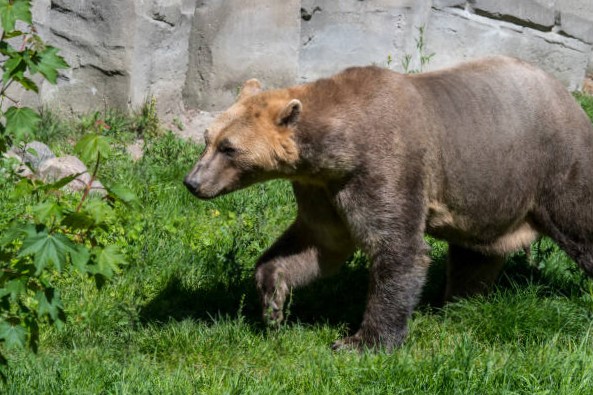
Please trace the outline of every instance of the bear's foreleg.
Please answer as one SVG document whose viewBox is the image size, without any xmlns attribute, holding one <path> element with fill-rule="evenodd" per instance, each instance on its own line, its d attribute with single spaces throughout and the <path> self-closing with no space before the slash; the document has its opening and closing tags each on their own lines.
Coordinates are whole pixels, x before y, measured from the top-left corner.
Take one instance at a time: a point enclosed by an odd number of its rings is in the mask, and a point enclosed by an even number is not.
<svg viewBox="0 0 593 395">
<path fill-rule="evenodd" d="M 327 247 L 323 241 L 315 239 L 315 232 L 297 219 L 273 245 L 265 252 L 256 265 L 256 283 L 262 304 L 264 320 L 269 324 L 277 324 L 283 320 L 283 306 L 291 289 L 309 284 L 316 279 L 325 275 L 334 274 L 352 252 L 352 249 L 333 250 Z"/>
<path fill-rule="evenodd" d="M 407 332 L 407 323 L 422 291 L 429 265 L 428 248 L 424 240 L 425 218 L 426 212 L 422 173 L 412 167 L 394 175 L 389 179 L 362 173 L 361 177 L 355 178 L 336 195 L 337 206 L 343 215 L 356 242 L 371 260 L 369 289 L 366 308 L 360 328 L 353 336 L 340 340 L 334 344 L 333 349 L 350 348 L 380 347 L 389 351 L 403 342 Z M 412 159 L 403 162 L 410 166 L 418 164 Z"/>
<path fill-rule="evenodd" d="M 361 349 L 365 347 L 382 347 L 389 351 L 398 346 L 404 341 L 407 333 L 407 322 L 418 300 L 424 284 L 427 271 L 430 261 L 423 247 L 403 251 L 383 250 L 374 257 L 370 273 L 370 284 L 367 305 L 360 328 L 354 335 L 338 341 L 332 345 L 334 349 L 350 348 Z"/>
</svg>

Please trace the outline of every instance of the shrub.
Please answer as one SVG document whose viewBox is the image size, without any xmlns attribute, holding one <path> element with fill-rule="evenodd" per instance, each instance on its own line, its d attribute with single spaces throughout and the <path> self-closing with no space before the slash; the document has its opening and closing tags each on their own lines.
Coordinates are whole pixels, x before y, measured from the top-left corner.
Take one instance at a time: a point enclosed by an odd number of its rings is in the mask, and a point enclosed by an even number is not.
<svg viewBox="0 0 593 395">
<path fill-rule="evenodd" d="M 135 196 L 121 185 L 107 188 L 108 194 L 103 197 L 90 195 L 91 182 L 97 177 L 100 166 L 110 155 L 110 146 L 106 132 L 110 129 L 106 122 L 95 120 L 92 132 L 84 136 L 76 146 L 76 150 L 92 171 L 91 181 L 80 194 L 64 193 L 61 189 L 79 175 L 72 175 L 48 184 L 34 178 L 21 178 L 15 172 L 15 159 L 3 155 L 0 164 L 0 187 L 11 192 L 1 199 L 4 206 L 0 214 L 0 366 L 8 363 L 4 353 L 14 347 L 27 347 L 35 352 L 38 348 L 40 328 L 45 323 L 60 326 L 66 319 L 59 289 L 55 285 L 58 278 L 66 273 L 77 271 L 94 278 L 99 287 L 117 271 L 126 260 L 118 247 L 110 242 L 110 228 L 123 220 L 114 214 L 113 207 L 118 204 L 127 204 L 134 208 Z M 56 48 L 45 44 L 35 32 L 32 22 L 29 0 L 0 0 L 0 20 L 3 30 L 0 40 L 1 68 L 3 72 L 0 93 L 0 123 L 0 154 L 4 154 L 11 145 L 26 149 L 25 144 L 33 138 L 41 120 L 39 114 L 8 96 L 8 88 L 16 84 L 27 90 L 38 92 L 38 87 L 31 77 L 36 74 L 53 84 L 57 83 L 58 71 L 69 67 Z M 8 107 L 4 106 L 5 99 L 13 104 Z"/>
</svg>

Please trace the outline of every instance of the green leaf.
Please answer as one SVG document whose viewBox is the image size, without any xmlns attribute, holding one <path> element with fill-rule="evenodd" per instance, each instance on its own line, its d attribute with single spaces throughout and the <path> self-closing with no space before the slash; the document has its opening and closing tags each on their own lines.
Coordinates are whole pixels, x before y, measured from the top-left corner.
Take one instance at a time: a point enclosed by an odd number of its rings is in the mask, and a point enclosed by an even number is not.
<svg viewBox="0 0 593 395">
<path fill-rule="evenodd" d="M 22 294 L 26 292 L 26 284 L 27 280 L 24 278 L 14 279 L 9 281 L 5 283 L 4 287 L 0 289 L 0 297 L 3 297 L 10 294 L 11 299 L 15 300 Z"/>
<path fill-rule="evenodd" d="M 75 246 L 67 237 L 61 234 L 49 234 L 46 228 L 42 228 L 40 232 L 28 236 L 24 241 L 18 256 L 19 257 L 30 255 L 34 255 L 34 263 L 37 270 L 36 275 L 39 275 L 48 265 L 53 264 L 58 271 L 61 271 L 63 265 L 66 260 L 66 253 L 74 250 Z"/>
<path fill-rule="evenodd" d="M 84 206 L 84 212 L 92 218 L 96 227 L 104 223 L 109 222 L 114 219 L 114 211 L 105 201 L 96 199 L 87 199 Z"/>
<path fill-rule="evenodd" d="M 16 141 L 22 141 L 29 137 L 34 136 L 34 133 L 41 119 L 37 113 L 33 110 L 31 108 L 25 107 L 18 108 L 13 106 L 8 109 L 5 113 L 6 121 L 6 133 L 12 135 Z"/>
<path fill-rule="evenodd" d="M 36 188 L 32 180 L 27 178 L 23 178 L 14 184 L 14 188 L 10 195 L 13 200 L 17 200 L 23 198 L 28 198 L 33 192 Z"/>
<path fill-rule="evenodd" d="M 83 211 L 79 212 L 71 212 L 67 213 L 61 223 L 69 228 L 73 230 L 85 230 L 91 228 L 95 223 L 93 217 L 87 213 Z"/>
<path fill-rule="evenodd" d="M 0 239 L 0 246 L 6 246 L 16 240 L 27 236 L 28 235 L 36 232 L 35 225 L 31 224 L 18 222 L 14 222 L 9 228 L 5 230 Z"/>
<path fill-rule="evenodd" d="M 39 58 L 39 63 L 37 64 L 38 70 L 50 83 L 54 84 L 57 82 L 58 70 L 61 69 L 67 69 L 69 66 L 67 62 L 60 56 L 56 54 L 60 49 L 51 46 L 47 46 L 42 52 L 38 54 Z"/>
<path fill-rule="evenodd" d="M 113 273 L 119 270 L 119 266 L 127 263 L 124 256 L 120 252 L 117 246 L 113 245 L 110 245 L 104 248 L 96 247 L 92 250 L 96 258 L 96 262 L 95 273 L 100 274 L 107 278 L 111 278 L 113 275 Z"/>
<path fill-rule="evenodd" d="M 41 59 L 38 52 L 29 48 L 25 48 L 22 52 L 17 52 L 16 54 L 22 57 L 31 74 L 36 74 L 39 70 L 38 66 L 41 61 Z"/>
<path fill-rule="evenodd" d="M 53 217 L 58 220 L 62 219 L 63 213 L 63 209 L 58 203 L 50 201 L 45 201 L 33 207 L 33 213 L 36 215 L 40 222 L 45 222 Z"/>
<path fill-rule="evenodd" d="M 5 39 L 9 39 L 14 38 L 20 36 L 24 34 L 23 32 L 18 30 L 16 30 L 9 32 L 5 32 Z"/>
<path fill-rule="evenodd" d="M 90 252 L 85 246 L 81 245 L 76 245 L 74 250 L 70 251 L 70 254 L 72 265 L 82 273 L 88 273 L 89 269 L 87 266 L 89 262 L 90 258 Z"/>
<path fill-rule="evenodd" d="M 34 81 L 27 77 L 19 75 L 15 75 L 14 77 L 13 75 L 13 79 L 26 89 L 26 90 L 33 91 L 36 93 L 40 93 L 37 85 Z"/>
<path fill-rule="evenodd" d="M 4 55 L 8 57 L 12 57 L 13 55 L 18 53 L 18 51 L 7 42 L 5 41 L 0 41 L 0 54 Z"/>
<path fill-rule="evenodd" d="M 0 20 L 4 31 L 12 32 L 14 30 L 16 21 L 19 20 L 23 21 L 29 24 L 32 24 L 32 17 L 30 9 L 30 0 L 0 0 Z"/>
<path fill-rule="evenodd" d="M 109 140 L 104 136 L 93 134 L 88 134 L 81 139 L 75 146 L 75 151 L 79 154 L 81 159 L 85 162 L 90 163 L 96 161 L 99 155 L 103 159 L 108 158 L 110 151 Z"/>
<path fill-rule="evenodd" d="M 26 343 L 26 330 L 21 325 L 17 324 L 14 325 L 4 320 L 0 321 L 0 339 L 3 339 L 5 343 L 8 348 L 15 347 L 24 347 Z"/>
<path fill-rule="evenodd" d="M 26 70 L 26 64 L 22 56 L 18 53 L 13 53 L 4 63 L 3 67 L 4 71 L 3 76 L 3 83 L 5 84 L 12 78 L 18 74 L 22 75 Z"/>
<path fill-rule="evenodd" d="M 111 187 L 107 188 L 108 193 L 115 198 L 119 200 L 128 205 L 134 206 L 139 202 L 137 197 L 135 193 L 131 189 L 126 186 L 118 184 Z"/>
<path fill-rule="evenodd" d="M 52 322 L 61 321 L 61 317 L 63 314 L 63 307 L 62 302 L 60 298 L 59 293 L 52 288 L 49 288 L 44 291 L 40 291 L 36 293 L 35 298 L 38 302 L 37 313 L 39 317 L 48 316 Z"/>
<path fill-rule="evenodd" d="M 81 175 L 85 173 L 86 172 L 80 172 L 82 173 L 71 174 L 73 175 L 66 176 L 52 183 L 44 184 L 44 185 L 40 187 L 40 189 L 45 191 L 58 190 L 68 184 L 75 179 Z"/>
</svg>

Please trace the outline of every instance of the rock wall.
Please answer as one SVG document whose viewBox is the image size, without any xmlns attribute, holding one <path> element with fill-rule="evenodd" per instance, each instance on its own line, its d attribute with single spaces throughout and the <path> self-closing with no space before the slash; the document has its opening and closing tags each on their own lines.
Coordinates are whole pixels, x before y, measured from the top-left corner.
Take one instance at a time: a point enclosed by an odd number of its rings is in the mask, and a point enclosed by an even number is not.
<svg viewBox="0 0 593 395">
<path fill-rule="evenodd" d="M 301 42 L 299 64 L 299 81 L 306 81 L 333 74 L 346 66 L 375 64 L 386 65 L 388 56 L 397 57 L 402 54 L 414 52 L 416 27 L 425 25 L 428 21 L 432 1 L 402 0 L 353 1 L 316 0 L 303 0 L 301 6 Z"/>
<path fill-rule="evenodd" d="M 200 1 L 194 13 L 194 25 L 190 36 L 189 67 L 183 92 L 184 101 L 189 107 L 214 108 L 226 107 L 232 101 L 243 82 L 256 76 L 262 80 L 278 86 L 294 84 L 298 71 L 300 24 L 299 14 L 300 0 L 226 0 L 224 1 Z"/>
<path fill-rule="evenodd" d="M 587 68 L 591 67 L 591 59 L 593 39 L 593 0 L 577 0 L 476 0 L 472 1 L 450 0 L 436 0 L 427 25 L 426 38 L 428 50 L 436 53 L 430 68 L 448 66 L 462 59 L 479 57 L 499 53 L 518 57 L 536 64 L 555 75 L 571 90 L 576 90 L 582 87 Z"/>
<path fill-rule="evenodd" d="M 470 58 L 496 54 L 513 55 L 535 63 L 554 74 L 571 90 L 581 89 L 587 71 L 593 74 L 593 0 L 283 0 L 34 0 L 34 18 L 42 36 L 61 49 L 72 68 L 62 75 L 57 86 L 42 85 L 41 101 L 66 111 L 80 112 L 104 107 L 137 108 L 150 96 L 156 96 L 160 113 L 178 114 L 191 109 L 216 110 L 226 107 L 232 100 L 242 81 L 256 76 L 268 87 L 284 86 L 332 74 L 350 65 L 379 64 L 402 71 L 402 59 L 409 54 L 411 69 L 419 69 L 418 28 L 424 26 L 425 54 L 434 53 L 425 69 L 436 69 Z M 32 100 L 24 94 L 23 101 Z"/>
<path fill-rule="evenodd" d="M 131 73 L 131 69 L 134 52 L 134 36 L 128 29 L 136 24 L 135 4 L 127 1 L 83 0 L 35 0 L 33 11 L 34 19 L 41 35 L 50 43 L 62 49 L 62 53 L 72 68 L 61 74 L 57 87 L 45 83 L 42 87 L 42 100 L 76 112 L 91 109 L 101 108 L 106 104 L 116 107 L 125 108 L 130 99 Z"/>
</svg>

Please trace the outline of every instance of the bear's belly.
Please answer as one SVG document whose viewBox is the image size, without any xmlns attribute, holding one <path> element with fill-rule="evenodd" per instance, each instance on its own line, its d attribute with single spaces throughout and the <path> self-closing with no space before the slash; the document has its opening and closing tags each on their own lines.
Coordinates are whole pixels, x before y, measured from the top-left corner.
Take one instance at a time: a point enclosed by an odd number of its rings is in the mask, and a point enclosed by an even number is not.
<svg viewBox="0 0 593 395">
<path fill-rule="evenodd" d="M 458 215 L 452 212 L 443 204 L 430 202 L 426 224 L 427 233 L 435 237 L 455 244 L 482 252 L 486 254 L 503 255 L 528 247 L 540 235 L 528 218 L 521 218 L 509 224 L 487 223 L 482 223 L 478 220 Z"/>
</svg>

